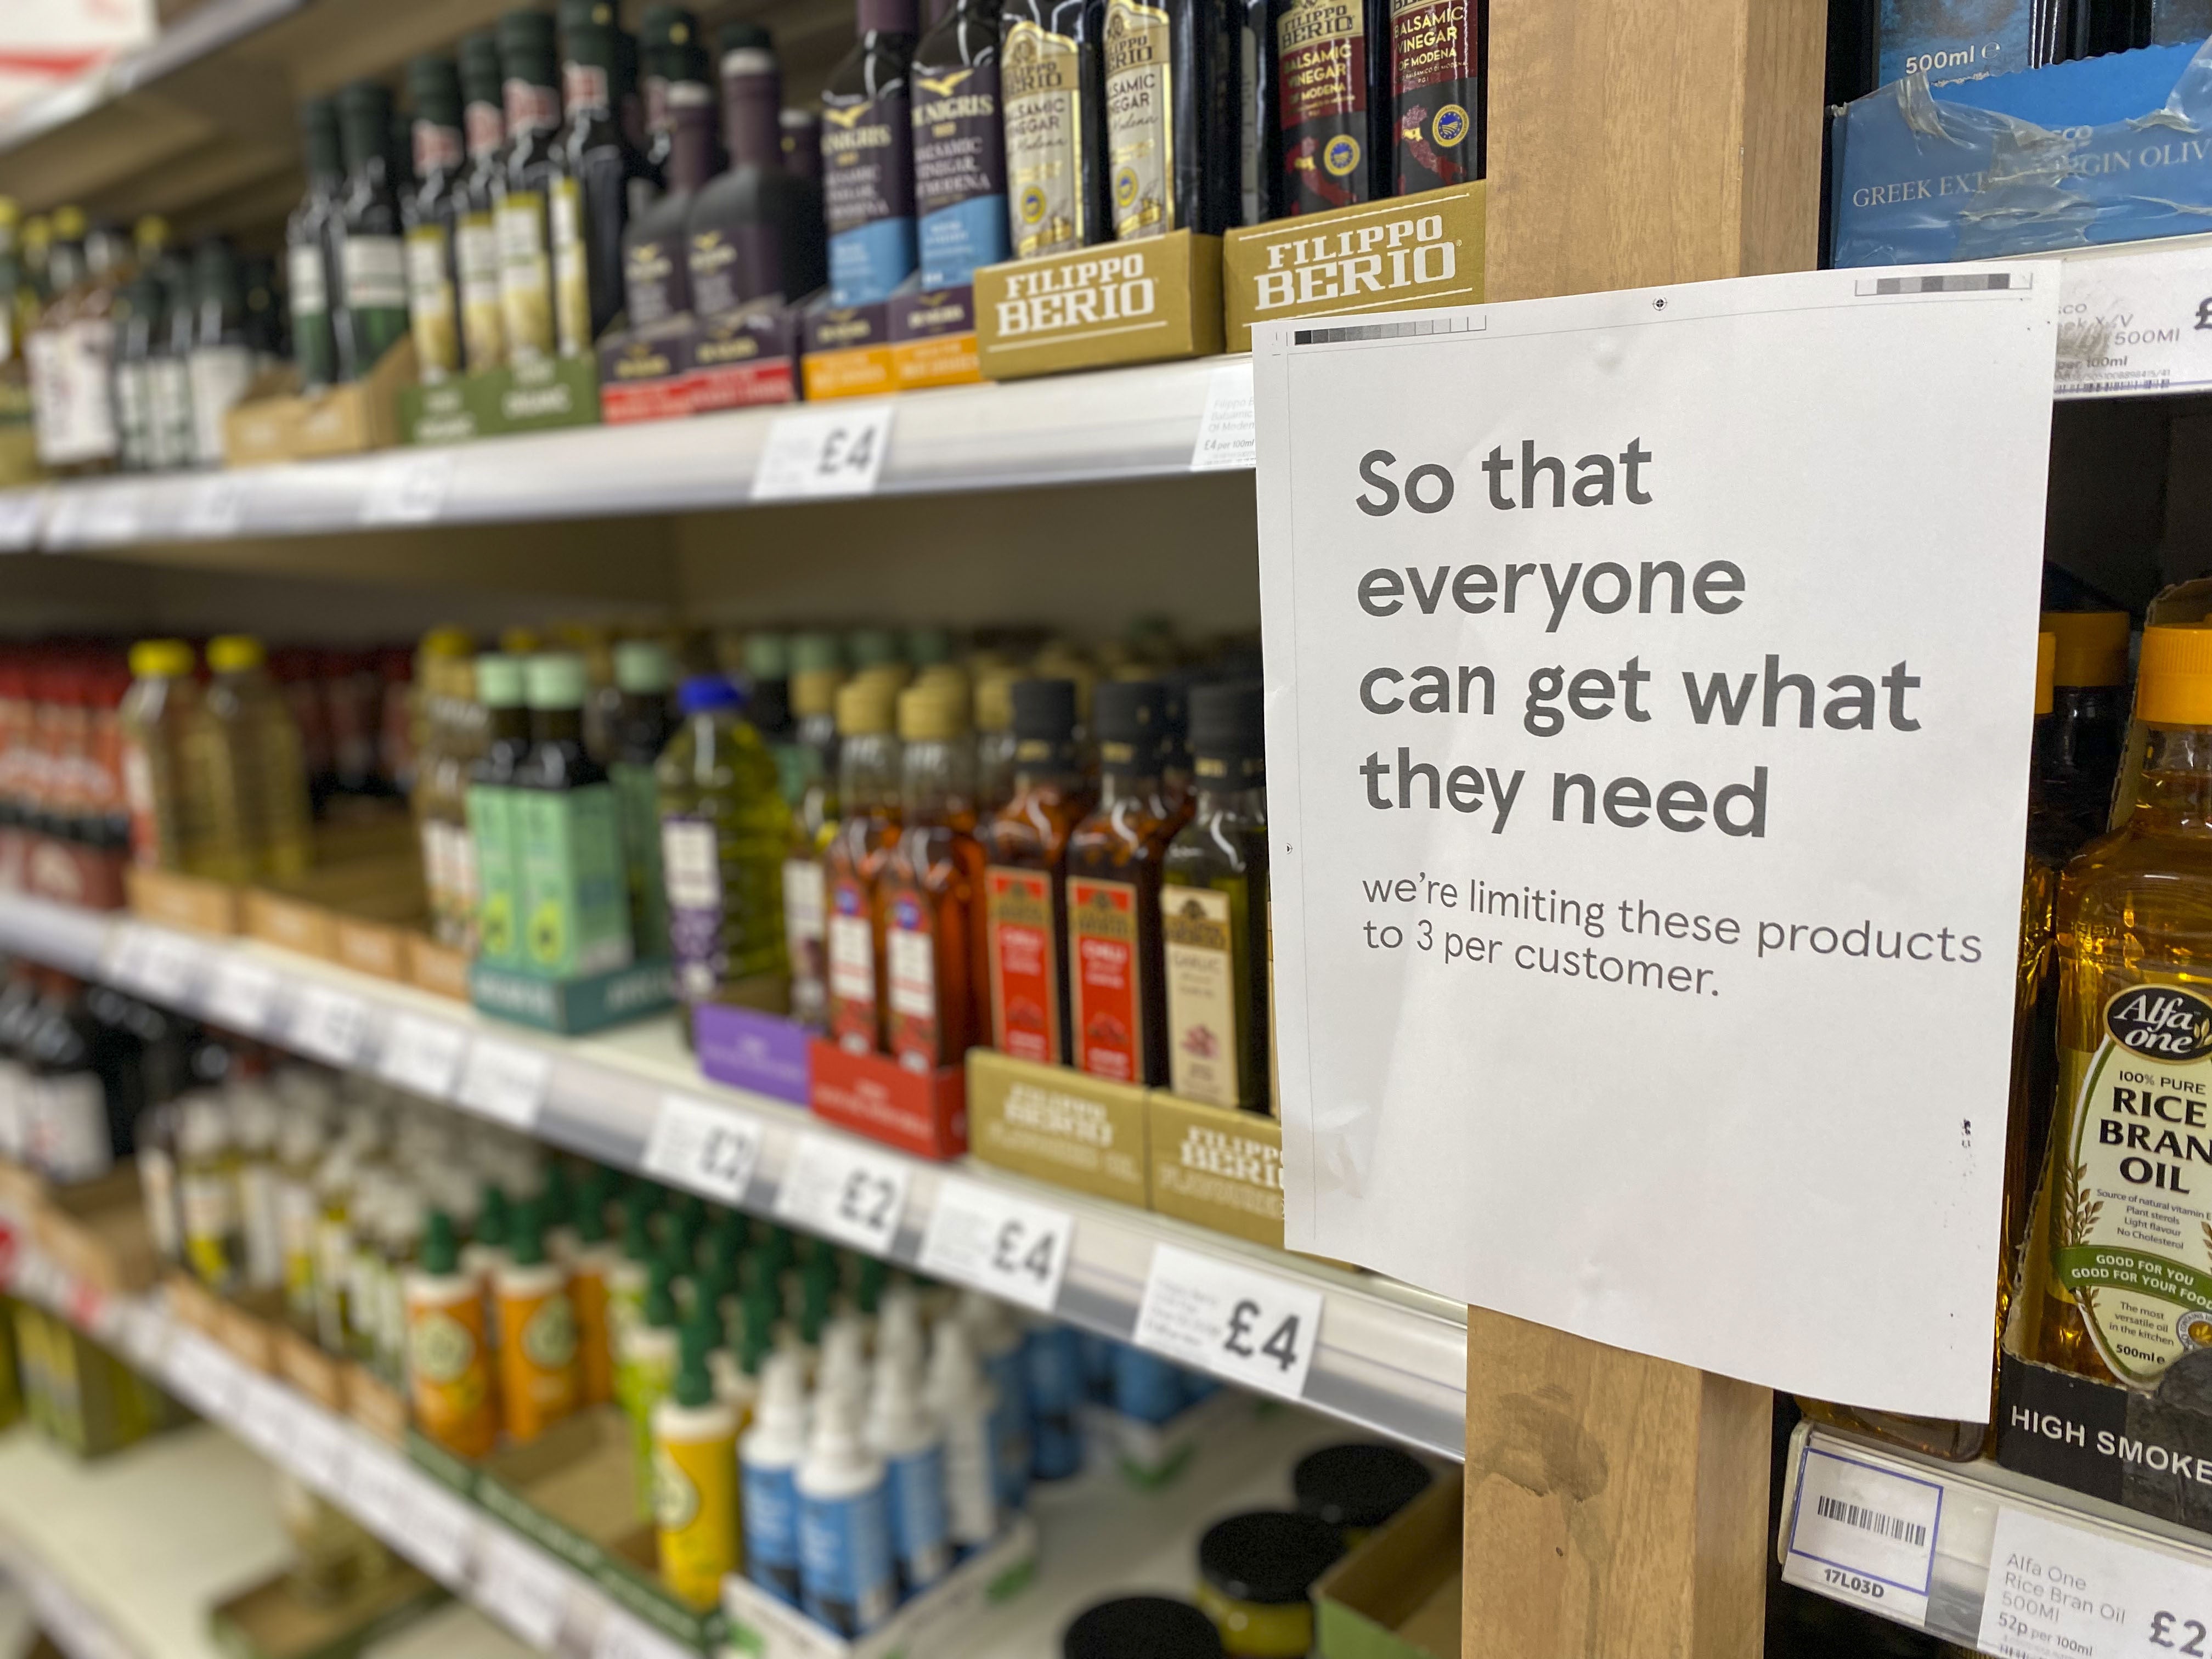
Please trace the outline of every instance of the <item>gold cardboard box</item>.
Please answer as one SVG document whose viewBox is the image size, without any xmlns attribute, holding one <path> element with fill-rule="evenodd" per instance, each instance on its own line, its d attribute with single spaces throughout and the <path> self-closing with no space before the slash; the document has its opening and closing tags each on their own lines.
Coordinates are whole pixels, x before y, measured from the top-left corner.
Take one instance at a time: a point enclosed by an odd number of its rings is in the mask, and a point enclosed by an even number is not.
<svg viewBox="0 0 2212 1659">
<path fill-rule="evenodd" d="M 1002 380 L 1058 372 L 1218 354 L 1223 349 L 1221 239 L 1182 230 L 1164 236 L 1100 245 L 1043 258 L 1007 262 L 982 268 L 975 274 L 974 290 L 981 372 L 988 380 Z"/>
<path fill-rule="evenodd" d="M 978 1160 L 1103 1198 L 1143 1207 L 1147 1195 L 1146 1158 L 1146 1109 L 1144 1089 L 1091 1077 L 1066 1067 L 1015 1059 L 980 1047 L 969 1052 L 967 1087 L 969 1152 Z"/>
<path fill-rule="evenodd" d="M 224 442 L 226 464 L 231 467 L 269 464 L 391 448 L 401 440 L 397 394 L 418 378 L 412 337 L 403 337 L 363 379 L 306 395 L 291 389 L 296 375 L 266 377 L 247 398 L 226 413 Z"/>
<path fill-rule="evenodd" d="M 1213 1106 L 1154 1089 L 1147 1097 L 1151 1209 L 1261 1244 L 1282 1248 L 1284 1237 L 1280 1123 L 1267 1114 Z"/>
<path fill-rule="evenodd" d="M 1228 232 L 1223 252 L 1228 350 L 1249 351 L 1253 323 L 1287 319 L 1309 319 L 1480 303 L 1484 299 L 1485 183 L 1480 181 L 1285 219 Z"/>
</svg>

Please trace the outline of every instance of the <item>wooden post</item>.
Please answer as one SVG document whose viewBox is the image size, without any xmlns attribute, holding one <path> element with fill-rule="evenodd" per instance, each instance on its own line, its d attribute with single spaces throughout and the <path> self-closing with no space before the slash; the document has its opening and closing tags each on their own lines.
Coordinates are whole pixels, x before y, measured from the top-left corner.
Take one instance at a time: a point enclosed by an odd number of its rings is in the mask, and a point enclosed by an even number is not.
<svg viewBox="0 0 2212 1659">
<path fill-rule="evenodd" d="M 1491 0 L 1486 298 L 1495 301 L 1806 269 L 1816 262 L 1826 0 Z M 1762 1644 L 1771 1411 L 1767 1390 L 1604 1346 L 1482 1310 L 1469 1310 L 1463 1653 L 1478 1659 L 1756 1659 Z"/>
</svg>

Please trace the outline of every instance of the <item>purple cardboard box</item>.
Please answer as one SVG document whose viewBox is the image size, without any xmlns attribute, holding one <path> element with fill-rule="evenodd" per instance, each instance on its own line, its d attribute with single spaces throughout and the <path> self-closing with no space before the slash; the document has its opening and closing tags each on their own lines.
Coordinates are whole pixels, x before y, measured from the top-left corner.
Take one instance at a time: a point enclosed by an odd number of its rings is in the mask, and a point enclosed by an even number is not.
<svg viewBox="0 0 2212 1659">
<path fill-rule="evenodd" d="M 698 1005 L 692 1010 L 697 1054 L 702 1071 L 712 1079 L 804 1106 L 810 1103 L 811 1084 L 808 1029 L 787 1018 L 744 1008 L 710 1003 Z"/>
</svg>

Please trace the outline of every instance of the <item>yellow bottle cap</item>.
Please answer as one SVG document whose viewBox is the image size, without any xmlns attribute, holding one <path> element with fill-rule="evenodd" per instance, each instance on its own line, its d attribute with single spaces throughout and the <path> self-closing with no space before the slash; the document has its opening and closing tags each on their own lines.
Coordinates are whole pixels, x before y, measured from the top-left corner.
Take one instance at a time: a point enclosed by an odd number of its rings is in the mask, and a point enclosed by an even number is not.
<svg viewBox="0 0 2212 1659">
<path fill-rule="evenodd" d="M 2124 684 L 2127 676 L 2130 617 L 2125 611 L 2046 611 L 2042 614 L 2041 629 L 2056 635 L 2057 653 L 2053 684 L 2069 687 L 2099 687 Z"/>
<path fill-rule="evenodd" d="M 1012 686 L 1018 676 L 1013 670 L 1002 668 L 986 671 L 977 680 L 975 693 L 975 722 L 979 731 L 992 732 L 1011 732 L 1012 725 Z"/>
<path fill-rule="evenodd" d="M 2053 672 L 2059 640 L 2053 632 L 2046 630 L 2039 634 L 2034 711 L 2038 717 L 2050 714 L 2054 707 L 2054 686 Z"/>
<path fill-rule="evenodd" d="M 898 734 L 904 742 L 950 741 L 959 738 L 965 727 L 965 697 L 942 681 L 924 680 L 902 691 L 897 702 Z"/>
<path fill-rule="evenodd" d="M 838 691 L 836 708 L 837 729 L 841 737 L 888 734 L 893 728 L 893 703 L 891 689 L 881 679 L 864 678 L 847 683 Z"/>
<path fill-rule="evenodd" d="M 2196 624 L 2148 627 L 2144 631 L 2138 672 L 2136 716 L 2148 725 L 2166 726 L 2212 726 L 2212 626 Z"/>
<path fill-rule="evenodd" d="M 423 659 L 472 659 L 477 653 L 474 636 L 466 629 L 454 626 L 441 626 L 430 630 L 422 637 L 418 653 Z"/>
<path fill-rule="evenodd" d="M 250 635 L 218 635 L 210 641 L 206 648 L 206 659 L 210 670 L 218 673 L 231 673 L 248 671 L 260 667 L 265 660 L 265 652 L 258 639 Z"/>
<path fill-rule="evenodd" d="M 21 222 L 21 212 L 19 205 L 14 198 L 0 197 L 0 227 L 14 227 Z"/>
<path fill-rule="evenodd" d="M 86 234 L 87 220 L 82 210 L 74 206 L 65 205 L 55 209 L 52 216 L 52 231 L 53 235 L 65 240 L 80 240 Z"/>
<path fill-rule="evenodd" d="M 141 678 L 179 678 L 189 677 L 194 670 L 194 654 L 189 644 L 179 639 L 160 639 L 138 641 L 131 648 L 128 662 L 132 676 Z"/>
<path fill-rule="evenodd" d="M 790 700 L 793 713 L 800 718 L 836 713 L 838 691 L 844 679 L 841 670 L 831 668 L 801 669 L 792 675 L 790 681 Z"/>
<path fill-rule="evenodd" d="M 141 253 L 158 252 L 166 246 L 169 236 L 169 227 L 166 220 L 155 214 L 141 216 L 134 227 L 133 240 Z"/>
</svg>

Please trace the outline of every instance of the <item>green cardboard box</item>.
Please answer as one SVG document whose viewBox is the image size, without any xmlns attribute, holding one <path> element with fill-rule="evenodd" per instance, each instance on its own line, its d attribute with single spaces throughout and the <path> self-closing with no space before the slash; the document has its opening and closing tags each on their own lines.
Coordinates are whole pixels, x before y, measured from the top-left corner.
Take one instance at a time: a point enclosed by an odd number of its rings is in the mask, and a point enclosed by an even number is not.
<svg viewBox="0 0 2212 1659">
<path fill-rule="evenodd" d="M 1464 1474 L 1455 1467 L 1344 1557 L 1316 1583 L 1312 1594 L 1316 1613 L 1316 1654 L 1322 1659 L 1460 1659 Z"/>
<path fill-rule="evenodd" d="M 593 975 L 568 980 L 544 979 L 477 962 L 470 969 L 470 1000 L 480 1012 L 552 1032 L 576 1036 L 664 1011 L 673 1004 L 672 965 L 665 959 L 652 959 Z"/>
</svg>

